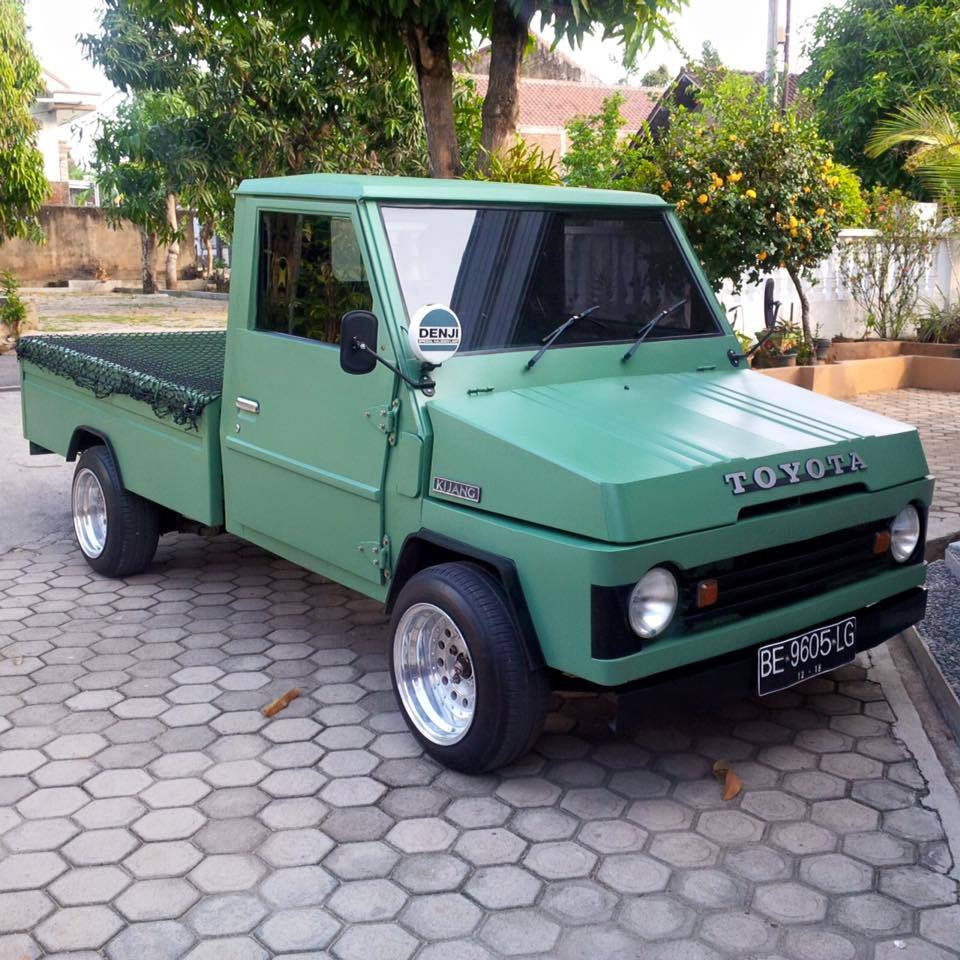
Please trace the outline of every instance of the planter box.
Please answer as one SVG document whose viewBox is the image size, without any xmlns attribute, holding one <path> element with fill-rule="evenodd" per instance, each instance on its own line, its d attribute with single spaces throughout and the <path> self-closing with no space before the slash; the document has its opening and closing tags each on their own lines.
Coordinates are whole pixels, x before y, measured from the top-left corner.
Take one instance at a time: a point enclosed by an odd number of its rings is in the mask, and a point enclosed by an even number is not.
<svg viewBox="0 0 960 960">
<path fill-rule="evenodd" d="M 907 340 L 894 341 L 876 340 L 863 340 L 865 341 L 833 342 L 827 354 L 827 362 L 832 362 L 873 359 L 909 355 L 953 358 L 960 357 L 960 344 L 930 344 Z"/>
<path fill-rule="evenodd" d="M 900 354 L 864 359 L 790 368 L 764 369 L 759 372 L 810 390 L 840 399 L 851 399 L 859 394 L 899 389 L 908 387 L 955 392 L 960 392 L 960 360 L 942 356 Z"/>
</svg>

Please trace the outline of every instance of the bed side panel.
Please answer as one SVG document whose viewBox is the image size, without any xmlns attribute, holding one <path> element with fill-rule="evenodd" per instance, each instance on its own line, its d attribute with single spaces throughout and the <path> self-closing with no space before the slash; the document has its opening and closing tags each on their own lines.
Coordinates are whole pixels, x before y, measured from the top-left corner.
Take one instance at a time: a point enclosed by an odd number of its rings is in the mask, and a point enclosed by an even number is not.
<svg viewBox="0 0 960 960">
<path fill-rule="evenodd" d="M 25 438 L 65 457 L 76 427 L 89 427 L 109 438 L 117 458 L 124 485 L 135 493 L 201 523 L 214 525 L 223 524 L 223 505 L 219 437 L 220 400 L 210 403 L 203 411 L 196 430 L 159 419 L 147 404 L 120 395 L 98 398 L 87 390 L 75 386 L 70 380 L 47 372 L 26 360 L 22 365 L 22 403 Z"/>
</svg>

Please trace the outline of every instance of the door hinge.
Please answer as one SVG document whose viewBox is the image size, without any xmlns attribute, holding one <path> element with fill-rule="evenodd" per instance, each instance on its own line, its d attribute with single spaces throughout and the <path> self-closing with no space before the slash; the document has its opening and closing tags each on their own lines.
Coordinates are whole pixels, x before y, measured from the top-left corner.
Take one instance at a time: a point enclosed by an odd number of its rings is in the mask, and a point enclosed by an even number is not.
<svg viewBox="0 0 960 960">
<path fill-rule="evenodd" d="M 389 572 L 391 556 L 389 537 L 385 536 L 380 541 L 364 541 L 358 544 L 358 551 L 365 555 L 372 565 L 385 572 L 385 576 L 389 577 Z"/>
<path fill-rule="evenodd" d="M 395 399 L 390 402 L 378 405 L 364 411 L 364 418 L 373 424 L 382 433 L 388 437 L 389 442 L 395 443 L 396 429 L 400 403 L 399 399 Z"/>
</svg>

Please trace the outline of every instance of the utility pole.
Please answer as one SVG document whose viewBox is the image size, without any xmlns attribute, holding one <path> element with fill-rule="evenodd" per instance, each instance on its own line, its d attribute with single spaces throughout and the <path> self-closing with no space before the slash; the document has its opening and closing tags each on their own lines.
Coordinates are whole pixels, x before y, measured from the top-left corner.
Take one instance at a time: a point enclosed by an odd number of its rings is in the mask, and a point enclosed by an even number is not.
<svg viewBox="0 0 960 960">
<path fill-rule="evenodd" d="M 770 103 L 774 105 L 776 98 L 778 31 L 778 12 L 779 0 L 768 0 L 768 24 L 766 62 L 764 77 Z"/>
<path fill-rule="evenodd" d="M 791 22 L 791 0 L 785 0 L 785 22 L 783 46 L 783 78 L 781 108 L 781 112 L 786 112 L 789 101 L 790 69 L 790 44 Z"/>
</svg>

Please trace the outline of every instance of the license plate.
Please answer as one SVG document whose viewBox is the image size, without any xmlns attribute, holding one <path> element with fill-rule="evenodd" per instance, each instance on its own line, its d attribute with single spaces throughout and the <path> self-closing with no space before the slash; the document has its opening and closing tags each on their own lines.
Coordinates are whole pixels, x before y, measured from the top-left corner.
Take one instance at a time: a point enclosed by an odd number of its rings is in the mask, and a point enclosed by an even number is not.
<svg viewBox="0 0 960 960">
<path fill-rule="evenodd" d="M 758 694 L 762 696 L 787 688 L 818 675 L 835 669 L 854 660 L 856 653 L 856 617 L 850 617 L 829 625 L 815 628 L 802 634 L 762 646 L 758 650 L 757 673 Z"/>
</svg>

